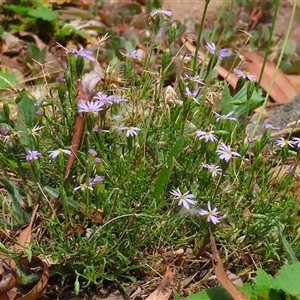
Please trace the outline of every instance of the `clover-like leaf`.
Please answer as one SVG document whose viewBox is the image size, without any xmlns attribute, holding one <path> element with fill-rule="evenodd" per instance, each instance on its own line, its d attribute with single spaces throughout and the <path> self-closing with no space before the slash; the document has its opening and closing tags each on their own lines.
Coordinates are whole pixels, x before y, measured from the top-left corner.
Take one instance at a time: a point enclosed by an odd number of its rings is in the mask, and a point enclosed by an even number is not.
<svg viewBox="0 0 300 300">
<path fill-rule="evenodd" d="M 30 9 L 32 10 L 28 11 L 28 15 L 35 18 L 39 18 L 45 21 L 47 21 L 51 22 L 56 20 L 58 16 L 58 13 L 52 10 L 51 9 L 44 6 L 39 6 L 35 9 Z"/>
</svg>

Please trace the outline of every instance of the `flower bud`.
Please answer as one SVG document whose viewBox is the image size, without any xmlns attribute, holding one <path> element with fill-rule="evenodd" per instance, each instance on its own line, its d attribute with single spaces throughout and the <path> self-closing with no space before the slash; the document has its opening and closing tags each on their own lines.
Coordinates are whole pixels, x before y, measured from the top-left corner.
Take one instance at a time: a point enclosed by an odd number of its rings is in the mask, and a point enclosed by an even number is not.
<svg viewBox="0 0 300 300">
<path fill-rule="evenodd" d="M 176 22 L 172 22 L 171 27 L 170 25 L 169 37 L 168 39 L 169 45 L 173 43 L 178 33 L 177 23 Z"/>
</svg>

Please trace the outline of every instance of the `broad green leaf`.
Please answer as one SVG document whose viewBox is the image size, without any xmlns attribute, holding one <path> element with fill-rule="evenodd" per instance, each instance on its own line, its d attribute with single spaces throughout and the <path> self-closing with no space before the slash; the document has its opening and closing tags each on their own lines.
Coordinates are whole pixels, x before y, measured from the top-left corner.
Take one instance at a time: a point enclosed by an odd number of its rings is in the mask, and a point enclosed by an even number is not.
<svg viewBox="0 0 300 300">
<path fill-rule="evenodd" d="M 256 272 L 255 285 L 254 283 L 253 290 L 253 295 L 257 296 L 259 295 L 260 297 L 258 298 L 263 299 L 268 299 L 268 295 L 270 290 L 273 289 L 277 288 L 276 287 L 275 279 L 270 275 L 266 273 L 263 269 L 259 268 Z"/>
<path fill-rule="evenodd" d="M 16 101 L 17 103 L 18 111 L 16 123 L 16 127 L 19 132 L 21 137 L 21 141 L 24 146 L 29 146 L 29 138 L 27 132 L 33 128 L 34 119 L 36 111 L 36 107 L 34 106 L 34 102 L 32 99 L 28 98 L 25 92 L 21 92 L 20 95 Z"/>
<path fill-rule="evenodd" d="M 228 86 L 226 82 L 224 82 L 224 89 L 222 95 L 222 101 L 221 101 L 219 110 L 221 111 L 221 114 L 226 114 L 232 111 L 233 111 L 233 104 L 231 103 L 232 99 L 230 91 Z"/>
<path fill-rule="evenodd" d="M 235 117 L 239 117 L 243 115 L 249 115 L 250 112 L 257 108 L 261 106 L 264 100 L 255 90 L 253 93 L 251 99 L 250 98 L 248 102 L 247 99 L 247 85 L 235 95 L 230 102 L 234 107 L 235 114 L 234 115 Z"/>
<path fill-rule="evenodd" d="M 221 300 L 219 299 L 226 300 L 233 300 L 233 299 L 229 293 L 222 287 L 215 287 L 207 290 L 202 291 L 193 295 L 191 295 L 185 298 L 185 300 Z"/>
<path fill-rule="evenodd" d="M 24 206 L 24 202 L 21 194 L 19 189 L 13 181 L 8 178 L 2 177 L 0 177 L 0 181 L 1 183 L 5 188 L 7 192 L 7 198 L 9 206 L 10 215 L 18 225 L 23 225 L 23 224 L 28 222 L 29 220 L 29 216 L 26 212 L 23 207 Z M 2 196 L 0 198 L 3 201 L 1 198 Z"/>
<path fill-rule="evenodd" d="M 246 283 L 245 283 L 241 286 L 237 286 L 238 290 L 239 290 L 245 294 L 247 296 L 252 299 L 253 289 L 250 283 L 248 282 Z"/>
<path fill-rule="evenodd" d="M 35 18 L 39 18 L 45 21 L 47 21 L 51 22 L 56 20 L 58 16 L 58 13 L 52 10 L 51 9 L 44 6 L 39 6 L 35 9 L 32 9 L 28 11 L 28 15 L 33 17 Z"/>
<path fill-rule="evenodd" d="M 300 262 L 297 262 L 297 263 L 289 265 L 285 265 L 280 269 L 276 278 L 275 277 L 275 282 L 277 289 L 279 289 L 285 292 L 286 294 L 294 296 L 300 298 Z"/>
<path fill-rule="evenodd" d="M 0 89 L 7 88 L 11 86 L 15 86 L 17 83 L 17 79 L 16 75 L 2 72 L 0 70 Z"/>
<path fill-rule="evenodd" d="M 18 101 L 17 99 L 18 115 L 18 119 L 21 118 L 21 120 L 24 124 L 25 125 L 31 128 L 32 128 L 36 112 L 36 108 L 34 104 L 35 104 L 33 100 L 27 96 L 25 92 L 22 92 L 21 97 Z"/>
<path fill-rule="evenodd" d="M 3 4 L 3 8 L 8 9 L 6 10 L 10 10 L 16 13 L 17 14 L 24 16 L 25 16 L 30 9 L 30 7 L 29 6 L 17 5 L 11 5 Z"/>
</svg>

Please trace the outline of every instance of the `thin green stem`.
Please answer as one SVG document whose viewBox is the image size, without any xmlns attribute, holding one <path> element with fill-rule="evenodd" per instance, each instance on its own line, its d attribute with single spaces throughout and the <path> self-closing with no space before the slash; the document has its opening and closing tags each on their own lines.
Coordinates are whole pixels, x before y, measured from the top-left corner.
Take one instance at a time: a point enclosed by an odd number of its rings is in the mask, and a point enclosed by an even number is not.
<svg viewBox="0 0 300 300">
<path fill-rule="evenodd" d="M 271 83 L 265 97 L 264 103 L 261 108 L 261 111 L 259 115 L 255 126 L 252 133 L 253 137 L 257 131 L 264 110 L 266 106 L 266 104 L 268 100 L 278 72 L 286 48 L 291 31 L 297 7 L 297 0 L 294 0 L 293 5 L 292 11 L 290 19 L 286 33 L 282 49 L 276 66 L 275 71 L 271 80 Z M 278 7 L 279 6 L 279 0 L 275 0 Z M 261 74 L 263 73 L 263 69 L 262 68 Z M 277 7 L 276 12 L 279 8 Z M 267 56 L 268 55 L 264 56 L 267 57 Z M 275 16 L 274 19 L 275 21 Z M 273 23 L 275 22 L 274 20 Z"/>
<path fill-rule="evenodd" d="M 195 55 L 195 59 L 193 61 L 193 73 L 192 71 L 193 76 L 195 76 L 197 63 L 197 59 L 200 45 L 202 32 L 203 30 L 205 19 L 205 18 L 210 0 L 205 0 L 205 4 L 204 9 L 202 16 L 202 20 L 201 21 L 196 44 Z"/>
</svg>

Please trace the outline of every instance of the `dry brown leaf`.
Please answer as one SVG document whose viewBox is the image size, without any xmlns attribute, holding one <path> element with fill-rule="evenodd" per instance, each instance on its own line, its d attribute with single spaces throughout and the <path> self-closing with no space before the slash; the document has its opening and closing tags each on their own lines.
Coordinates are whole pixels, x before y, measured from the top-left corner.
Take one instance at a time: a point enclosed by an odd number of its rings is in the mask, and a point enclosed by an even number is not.
<svg viewBox="0 0 300 300">
<path fill-rule="evenodd" d="M 288 79 L 286 75 L 280 70 L 278 70 L 275 80 L 270 93 L 271 98 L 278 104 L 283 104 L 287 103 L 296 96 L 297 92 L 295 88 Z M 264 56 L 257 52 L 243 52 L 241 53 L 247 60 L 247 62 L 243 63 L 242 67 L 250 73 L 255 75 L 258 80 L 263 64 Z M 266 91 L 269 89 L 271 82 L 273 76 L 275 72 L 276 66 L 271 60 L 267 60 L 262 79 L 261 83 L 261 87 Z"/>
<path fill-rule="evenodd" d="M 0 300 L 2 299 L 6 299 L 5 296 L 7 297 L 7 292 L 13 288 L 16 282 L 16 277 L 14 272 L 8 270 L 4 274 L 0 274 L 2 275 L 2 277 L 0 281 Z"/>
<path fill-rule="evenodd" d="M 35 256 L 33 256 L 30 263 L 28 262 L 28 258 L 26 257 L 22 257 L 20 262 L 30 268 L 31 267 L 35 267 L 38 265 L 43 267 L 43 272 L 40 279 L 32 289 L 27 294 L 20 298 L 18 299 L 21 300 L 36 300 L 42 296 L 44 292 L 48 282 L 49 278 L 49 271 L 47 266 L 39 257 Z"/>
<path fill-rule="evenodd" d="M 31 234 L 33 225 L 37 211 L 39 206 L 37 205 L 36 205 L 32 214 L 31 219 L 29 224 L 26 228 L 22 230 L 18 238 L 16 243 L 13 247 L 13 249 L 16 253 L 17 252 L 20 250 L 26 249 L 31 240 Z"/>
<path fill-rule="evenodd" d="M 300 75 L 296 75 L 291 74 L 287 75 L 287 77 L 288 79 L 298 92 L 300 91 Z"/>
<path fill-rule="evenodd" d="M 288 79 L 286 75 L 280 70 L 279 70 L 275 79 L 275 81 L 270 93 L 270 96 L 276 103 L 281 104 L 287 103 L 291 101 L 298 92 Z M 242 55 L 245 56 L 248 61 L 243 63 L 242 68 L 259 78 L 263 62 L 263 56 L 257 52 L 243 52 Z M 269 88 L 276 66 L 273 62 L 267 60 L 263 78 L 260 86 L 267 92 Z M 225 79 L 231 87 L 235 88 L 238 78 L 235 74 L 230 73 L 220 65 L 216 65 L 214 69 L 218 72 L 219 76 Z M 185 46 L 190 52 L 194 53 L 196 48 L 189 42 L 184 40 Z M 204 54 L 200 51 L 198 53 L 203 59 Z"/>
<path fill-rule="evenodd" d="M 89 97 L 95 89 L 97 85 L 104 76 L 102 69 L 98 61 L 94 61 L 96 62 L 93 62 L 94 66 L 94 70 L 90 71 L 90 72 L 83 75 L 82 78 L 81 83 L 83 88 L 82 89 L 86 96 L 86 98 L 90 98 Z"/>
<path fill-rule="evenodd" d="M 172 293 L 172 291 L 174 284 L 174 274 L 168 266 L 167 265 L 166 272 L 166 273 L 161 282 L 154 292 L 153 292 L 145 299 L 148 300 L 168 300 Z"/>
<path fill-rule="evenodd" d="M 212 259 L 214 271 L 217 278 L 219 282 L 227 291 L 233 298 L 235 300 L 249 300 L 249 298 L 237 289 L 228 277 L 224 268 L 222 260 L 219 255 L 215 242 L 212 232 L 210 230 L 210 240 L 212 252 Z"/>
<path fill-rule="evenodd" d="M 124 298 L 120 292 L 119 291 L 115 291 L 115 292 L 109 295 L 105 298 L 96 297 L 96 299 L 94 296 L 93 300 L 101 299 L 104 300 L 124 300 Z"/>
</svg>

